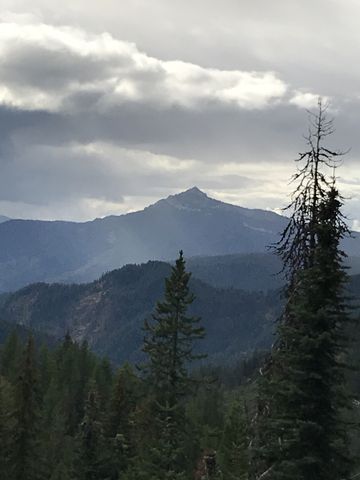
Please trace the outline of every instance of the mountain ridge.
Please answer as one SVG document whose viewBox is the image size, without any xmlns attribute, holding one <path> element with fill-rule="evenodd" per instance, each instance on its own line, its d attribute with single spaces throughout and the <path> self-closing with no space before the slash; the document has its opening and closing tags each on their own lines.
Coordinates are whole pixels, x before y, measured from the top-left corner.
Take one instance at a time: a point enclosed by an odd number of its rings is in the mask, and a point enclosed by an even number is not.
<svg viewBox="0 0 360 480">
<path fill-rule="evenodd" d="M 194 186 L 186 191 L 162 199 L 140 211 L 117 216 L 111 216 L 82 223 L 61 221 L 11 220 L 0 224 L 0 291 L 11 291 L 30 283 L 39 282 L 88 282 L 97 278 L 103 273 L 133 263 L 143 263 L 149 260 L 168 261 L 176 257 L 179 250 L 184 250 L 186 257 L 237 254 L 262 253 L 267 252 L 267 247 L 277 241 L 280 233 L 287 223 L 287 219 L 273 212 L 256 209 L 249 209 L 226 203 L 213 199 Z M 350 246 L 360 256 L 360 240 L 358 235 Z"/>
<path fill-rule="evenodd" d="M 0 294 L 0 320 L 9 332 L 9 325 L 17 326 L 25 331 L 35 331 L 55 341 L 61 339 L 68 331 L 77 342 L 86 341 L 96 353 L 110 358 L 112 362 L 120 364 L 126 361 L 137 362 L 142 360 L 143 327 L 145 319 L 150 319 L 157 301 L 162 300 L 164 293 L 164 282 L 171 272 L 171 265 L 164 262 L 150 261 L 140 265 L 128 265 L 105 274 L 95 281 L 85 284 L 37 283 L 29 285 L 11 294 Z M 190 309 L 190 314 L 202 317 L 202 324 L 206 330 L 206 337 L 197 347 L 199 353 L 209 353 L 208 361 L 227 362 L 256 349 L 266 349 L 270 347 L 275 324 L 282 307 L 281 289 L 276 288 L 263 291 L 247 291 L 232 287 L 216 287 L 192 275 L 190 282 L 191 291 L 195 294 L 195 300 Z M 355 311 L 359 312 L 358 301 L 360 294 L 360 275 L 350 276 L 349 293 L 354 302 Z M 249 269 L 246 264 L 242 264 L 244 276 L 249 275 Z M 190 272 L 191 266 L 190 261 L 186 266 Z"/>
<path fill-rule="evenodd" d="M 162 298 L 164 293 L 164 279 L 170 275 L 171 266 L 165 262 L 151 261 L 141 265 L 128 265 L 103 275 L 99 279 L 87 284 L 56 284 L 38 283 L 29 285 L 13 293 L 0 295 L 0 318 L 8 324 L 19 325 L 28 330 L 34 330 L 58 339 L 69 332 L 77 342 L 87 341 L 90 347 L 99 354 L 108 356 L 115 364 L 127 361 L 138 362 L 141 358 L 141 348 L 143 340 L 143 326 L 145 318 L 151 318 L 156 302 Z M 207 332 L 206 339 L 198 345 L 199 351 L 210 354 L 211 359 L 236 356 L 257 348 L 265 348 L 270 345 L 273 322 L 277 315 L 279 304 L 277 295 L 258 292 L 246 292 L 235 289 L 225 289 L 213 287 L 198 279 L 191 278 L 191 289 L 197 298 L 190 309 L 191 314 L 202 317 L 202 322 Z"/>
</svg>

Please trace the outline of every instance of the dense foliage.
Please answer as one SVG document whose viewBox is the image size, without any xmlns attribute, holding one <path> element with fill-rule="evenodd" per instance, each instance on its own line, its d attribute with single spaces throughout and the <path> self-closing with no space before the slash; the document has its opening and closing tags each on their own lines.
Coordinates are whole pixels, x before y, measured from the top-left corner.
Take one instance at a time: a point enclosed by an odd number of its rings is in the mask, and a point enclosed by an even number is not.
<svg viewBox="0 0 360 480">
<path fill-rule="evenodd" d="M 0 404 L 0 464 L 1 478 L 8 480 L 83 480 L 150 479 L 153 472 L 153 458 L 148 455 L 165 448 L 156 432 L 163 427 L 158 415 L 161 405 L 154 403 L 154 391 L 151 384 L 132 367 L 126 364 L 117 369 L 91 352 L 86 344 L 78 345 L 68 335 L 57 347 L 49 349 L 30 338 L 24 341 L 15 333 L 10 335 L 1 349 Z M 261 360 L 261 355 L 227 368 L 203 367 L 192 374 L 193 388 L 181 401 L 185 432 L 181 429 L 182 468 L 186 479 L 192 479 L 197 466 L 203 463 L 207 453 L 217 452 L 215 460 L 219 470 L 233 471 L 237 464 L 243 465 L 246 460 L 245 398 L 242 391 Z M 169 459 L 164 457 L 165 465 Z"/>
</svg>

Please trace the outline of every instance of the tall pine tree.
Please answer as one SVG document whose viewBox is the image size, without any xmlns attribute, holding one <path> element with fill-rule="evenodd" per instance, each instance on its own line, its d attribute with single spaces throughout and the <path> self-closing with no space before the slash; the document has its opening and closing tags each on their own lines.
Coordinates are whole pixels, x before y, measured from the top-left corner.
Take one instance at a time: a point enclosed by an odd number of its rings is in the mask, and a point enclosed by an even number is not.
<svg viewBox="0 0 360 480">
<path fill-rule="evenodd" d="M 128 364 L 126 364 L 116 373 L 109 403 L 107 429 L 107 434 L 111 448 L 111 466 L 114 478 L 122 478 L 123 472 L 131 468 L 131 464 L 137 461 L 136 457 L 140 452 L 141 438 L 137 439 L 136 435 L 138 420 L 135 414 L 140 393 L 140 380 L 134 373 L 132 367 Z"/>
<path fill-rule="evenodd" d="M 100 478 L 107 478 L 106 472 L 107 470 L 107 453 L 105 448 L 104 433 L 104 428 L 102 420 L 102 413 L 99 409 L 99 397 L 95 386 L 90 388 L 85 406 L 85 411 L 83 420 L 80 426 L 79 440 L 80 446 L 80 456 L 81 472 L 80 476 L 81 480 L 97 480 Z"/>
<path fill-rule="evenodd" d="M 341 212 L 342 201 L 335 186 L 335 178 L 326 175 L 326 169 L 336 167 L 336 157 L 340 154 L 324 147 L 324 139 L 333 132 L 332 122 L 326 119 L 326 110 L 320 100 L 318 113 L 312 116 L 312 129 L 308 137 L 309 151 L 300 155 L 300 160 L 305 162 L 295 177 L 298 182 L 292 204 L 293 212 L 278 248 L 288 273 L 285 310 L 278 326 L 278 338 L 260 381 L 258 420 L 253 441 L 256 446 L 253 454 L 254 478 L 291 480 L 321 480 L 349 478 L 350 463 L 348 454 L 346 426 L 343 421 L 343 410 L 351 405 L 346 391 L 344 361 L 346 357 L 346 331 L 349 321 L 344 290 L 347 277 L 342 264 L 344 254 L 339 245 L 347 230 Z"/>
<path fill-rule="evenodd" d="M 145 322 L 145 328 L 144 351 L 147 355 L 149 360 L 145 368 L 147 379 L 152 386 L 155 400 L 155 427 L 158 432 L 157 440 L 151 447 L 149 478 L 179 479 L 184 477 L 187 466 L 184 456 L 185 449 L 186 423 L 185 411 L 183 403 L 184 396 L 190 392 L 192 382 L 189 375 L 188 368 L 191 362 L 202 357 L 194 353 L 194 342 L 204 337 L 204 330 L 199 324 L 199 318 L 189 315 L 187 311 L 194 300 L 194 295 L 190 292 L 189 283 L 191 274 L 186 271 L 185 262 L 182 250 L 170 276 L 165 282 L 165 297 L 162 302 L 158 302 L 153 318 L 153 322 Z"/>
<path fill-rule="evenodd" d="M 247 480 L 249 468 L 248 463 L 248 427 L 246 405 L 241 402 L 236 398 L 231 404 L 225 420 L 222 442 L 220 447 L 221 467 L 224 479 L 229 480 Z"/>
<path fill-rule="evenodd" d="M 38 374 L 36 366 L 34 340 L 30 336 L 24 349 L 23 356 L 17 381 L 15 387 L 14 407 L 13 418 L 14 422 L 11 461 L 13 471 L 10 477 L 16 480 L 40 480 L 45 478 L 45 471 L 44 458 L 42 450 L 40 431 L 40 401 L 38 389 Z"/>
<path fill-rule="evenodd" d="M 13 449 L 13 441 L 12 434 L 14 426 L 14 419 L 10 416 L 13 409 L 13 389 L 11 385 L 4 377 L 0 376 L 0 471 L 4 478 L 11 478 L 11 466 L 10 462 L 11 458 L 11 453 Z"/>
</svg>

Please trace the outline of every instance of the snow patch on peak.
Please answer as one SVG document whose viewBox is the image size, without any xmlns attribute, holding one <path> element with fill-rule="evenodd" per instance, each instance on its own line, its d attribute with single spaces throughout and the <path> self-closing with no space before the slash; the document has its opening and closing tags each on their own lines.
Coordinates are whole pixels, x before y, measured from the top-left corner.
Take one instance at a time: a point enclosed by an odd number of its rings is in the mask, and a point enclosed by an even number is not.
<svg viewBox="0 0 360 480">
<path fill-rule="evenodd" d="M 187 210 L 194 210 L 198 211 L 202 210 L 216 206 L 219 202 L 207 196 L 207 194 L 202 191 L 197 187 L 195 186 L 181 193 L 169 196 L 165 201 L 172 206 L 178 209 Z"/>
</svg>

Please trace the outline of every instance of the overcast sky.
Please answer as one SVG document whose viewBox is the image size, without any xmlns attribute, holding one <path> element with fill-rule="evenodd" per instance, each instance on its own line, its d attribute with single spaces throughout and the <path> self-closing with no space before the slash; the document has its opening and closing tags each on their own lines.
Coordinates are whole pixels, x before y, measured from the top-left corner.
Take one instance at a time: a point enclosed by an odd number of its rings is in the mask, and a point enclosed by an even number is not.
<svg viewBox="0 0 360 480">
<path fill-rule="evenodd" d="M 360 30 L 360 2 L 356 0 L 200 0 L 34 0 L 0 0 L 0 214 L 21 218 L 88 220 L 100 216 L 123 213 L 141 208 L 160 198 L 196 185 L 213 197 L 244 206 L 277 210 L 287 203 L 288 179 L 295 169 L 294 160 L 304 147 L 303 133 L 307 131 L 307 109 L 315 105 L 319 95 L 329 99 L 337 131 L 329 141 L 331 148 L 351 149 L 338 173 L 342 191 L 348 198 L 346 210 L 355 227 L 360 227 L 360 69 L 359 62 Z"/>
</svg>

